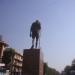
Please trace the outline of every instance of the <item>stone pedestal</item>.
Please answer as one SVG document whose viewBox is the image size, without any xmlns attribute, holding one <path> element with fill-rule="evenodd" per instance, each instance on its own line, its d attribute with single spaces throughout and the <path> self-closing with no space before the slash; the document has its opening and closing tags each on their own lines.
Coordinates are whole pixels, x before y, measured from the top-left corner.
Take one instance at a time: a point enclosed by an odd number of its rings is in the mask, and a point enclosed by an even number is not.
<svg viewBox="0 0 75 75">
<path fill-rule="evenodd" d="M 21 75 L 43 75 L 43 64 L 44 66 L 43 61 L 43 55 L 40 49 L 25 49 L 23 55 L 23 65 L 22 72 L 23 74 Z"/>
</svg>

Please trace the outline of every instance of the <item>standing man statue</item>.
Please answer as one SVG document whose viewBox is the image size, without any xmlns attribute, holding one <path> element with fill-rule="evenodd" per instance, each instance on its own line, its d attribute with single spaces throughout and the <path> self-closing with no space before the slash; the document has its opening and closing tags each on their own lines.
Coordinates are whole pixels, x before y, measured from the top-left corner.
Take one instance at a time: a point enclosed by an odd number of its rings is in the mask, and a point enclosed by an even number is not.
<svg viewBox="0 0 75 75">
<path fill-rule="evenodd" d="M 40 23 L 37 19 L 36 21 L 32 23 L 30 31 L 30 37 L 32 37 L 32 44 L 31 48 L 34 48 L 34 41 L 36 38 L 35 47 L 36 48 L 37 48 L 39 36 L 40 36 L 39 33 L 40 35 L 41 25 Z M 39 42 L 40 42 L 40 41 L 39 40 Z"/>
</svg>

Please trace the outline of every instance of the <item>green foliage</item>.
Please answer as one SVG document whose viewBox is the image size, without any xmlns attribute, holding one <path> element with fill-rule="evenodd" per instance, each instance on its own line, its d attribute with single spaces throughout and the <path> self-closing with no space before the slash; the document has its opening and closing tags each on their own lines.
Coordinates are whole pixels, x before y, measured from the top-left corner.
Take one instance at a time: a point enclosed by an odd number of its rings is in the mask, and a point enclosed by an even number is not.
<svg viewBox="0 0 75 75">
<path fill-rule="evenodd" d="M 64 69 L 65 72 L 69 71 L 71 67 L 72 66 L 67 65 Z"/>
<path fill-rule="evenodd" d="M 46 62 L 44 65 L 44 74 L 47 75 L 60 75 L 60 73 L 54 69 L 49 67 Z"/>
<path fill-rule="evenodd" d="M 62 75 L 63 75 L 64 72 L 66 74 L 64 75 L 70 75 L 71 67 L 72 66 L 67 65 L 64 69 L 64 71 L 63 70 Z"/>
<path fill-rule="evenodd" d="M 6 48 L 3 53 L 2 62 L 6 64 L 8 64 L 12 61 L 11 60 L 13 57 L 15 53 L 15 50 L 11 48 Z"/>
<path fill-rule="evenodd" d="M 46 75 L 48 75 L 48 67 L 47 63 L 44 63 L 44 71 Z"/>
</svg>

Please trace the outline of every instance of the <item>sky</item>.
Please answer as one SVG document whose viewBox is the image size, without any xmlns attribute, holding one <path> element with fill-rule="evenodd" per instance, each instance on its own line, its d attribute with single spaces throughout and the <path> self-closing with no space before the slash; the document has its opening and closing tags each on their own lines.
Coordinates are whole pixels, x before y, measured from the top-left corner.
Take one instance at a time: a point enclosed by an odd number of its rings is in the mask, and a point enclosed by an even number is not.
<svg viewBox="0 0 75 75">
<path fill-rule="evenodd" d="M 50 67 L 54 68 L 59 71 L 62 71 L 66 65 L 71 65 L 72 60 L 75 59 L 75 0 L 0 0 L 0 34 L 3 35 L 4 40 L 8 43 L 10 47 L 15 48 L 17 52 L 23 53 L 23 50 L 31 47 L 31 40 L 32 40 L 29 36 L 31 24 L 36 20 L 38 19 L 40 21 L 42 29 L 41 32 L 41 36 L 40 41 L 41 49 L 43 53 L 44 57 L 44 61 L 47 62 Z"/>
</svg>

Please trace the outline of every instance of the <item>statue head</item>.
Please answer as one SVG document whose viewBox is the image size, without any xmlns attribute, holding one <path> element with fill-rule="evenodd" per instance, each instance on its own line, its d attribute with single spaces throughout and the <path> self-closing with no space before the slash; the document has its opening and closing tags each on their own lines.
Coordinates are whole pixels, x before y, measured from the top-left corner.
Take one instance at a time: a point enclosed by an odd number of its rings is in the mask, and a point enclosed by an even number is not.
<svg viewBox="0 0 75 75">
<path fill-rule="evenodd" d="M 40 24 L 39 20 L 34 21 L 39 24 Z"/>
</svg>

